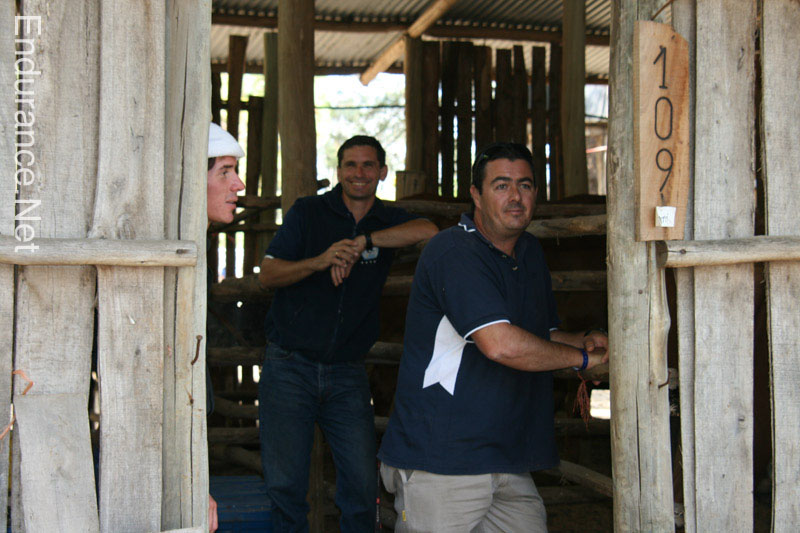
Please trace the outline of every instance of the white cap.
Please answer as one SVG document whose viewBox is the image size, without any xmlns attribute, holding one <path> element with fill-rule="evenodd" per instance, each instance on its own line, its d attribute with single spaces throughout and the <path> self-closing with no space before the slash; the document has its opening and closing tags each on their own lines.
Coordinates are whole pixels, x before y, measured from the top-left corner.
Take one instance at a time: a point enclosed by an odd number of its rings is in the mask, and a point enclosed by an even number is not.
<svg viewBox="0 0 800 533">
<path fill-rule="evenodd" d="M 244 152 L 242 148 L 234 137 L 215 123 L 210 123 L 208 149 L 208 158 L 224 156 L 230 156 L 238 158 L 244 157 Z"/>
</svg>

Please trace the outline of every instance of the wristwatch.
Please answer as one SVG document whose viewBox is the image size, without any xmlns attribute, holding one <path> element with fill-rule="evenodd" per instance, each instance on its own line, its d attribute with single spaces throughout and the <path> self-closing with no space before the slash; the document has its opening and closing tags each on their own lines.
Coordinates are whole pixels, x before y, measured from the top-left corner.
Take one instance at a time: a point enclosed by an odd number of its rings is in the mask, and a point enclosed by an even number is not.
<svg viewBox="0 0 800 533">
<path fill-rule="evenodd" d="M 373 243 L 370 231 L 365 231 L 363 234 L 365 238 L 365 251 L 368 250 L 372 250 L 373 248 Z"/>
</svg>

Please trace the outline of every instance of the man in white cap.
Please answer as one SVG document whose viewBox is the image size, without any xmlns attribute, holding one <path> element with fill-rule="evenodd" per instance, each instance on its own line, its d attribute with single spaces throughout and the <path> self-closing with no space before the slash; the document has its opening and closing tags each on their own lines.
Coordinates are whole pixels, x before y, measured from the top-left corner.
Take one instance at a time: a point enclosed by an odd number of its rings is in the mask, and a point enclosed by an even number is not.
<svg viewBox="0 0 800 533">
<path fill-rule="evenodd" d="M 234 137 L 216 124 L 211 122 L 209 132 L 208 155 L 207 190 L 207 213 L 209 226 L 213 222 L 229 223 L 233 221 L 237 198 L 237 193 L 246 188 L 236 172 L 236 167 L 238 159 L 244 156 L 244 151 Z M 209 532 L 214 533 L 218 527 L 217 505 L 213 497 L 209 494 Z M 210 380 L 207 373 L 207 403 L 209 412 L 213 405 Z M 209 273 L 209 282 L 214 273 Z"/>
</svg>

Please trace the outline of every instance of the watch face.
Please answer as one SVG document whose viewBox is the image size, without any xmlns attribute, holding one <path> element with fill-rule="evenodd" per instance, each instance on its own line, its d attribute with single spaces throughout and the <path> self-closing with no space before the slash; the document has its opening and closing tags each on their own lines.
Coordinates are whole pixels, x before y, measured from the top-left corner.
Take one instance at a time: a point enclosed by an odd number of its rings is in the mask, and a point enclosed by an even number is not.
<svg viewBox="0 0 800 533">
<path fill-rule="evenodd" d="M 371 249 L 367 249 L 362 252 L 361 256 L 364 261 L 371 261 L 377 259 L 379 252 L 379 248 L 374 245 Z"/>
</svg>

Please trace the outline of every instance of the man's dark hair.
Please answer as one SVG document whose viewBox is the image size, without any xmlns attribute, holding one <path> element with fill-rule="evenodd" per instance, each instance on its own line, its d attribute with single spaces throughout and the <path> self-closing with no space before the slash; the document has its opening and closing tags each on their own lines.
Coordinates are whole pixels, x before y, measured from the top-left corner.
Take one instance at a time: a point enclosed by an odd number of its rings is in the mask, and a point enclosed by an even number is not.
<svg viewBox="0 0 800 533">
<path fill-rule="evenodd" d="M 214 166 L 216 162 L 217 157 L 211 157 L 213 158 L 208 158 L 208 171 L 210 171 Z"/>
<path fill-rule="evenodd" d="M 477 155 L 472 168 L 472 183 L 481 194 L 482 192 L 482 187 L 485 176 L 485 167 L 491 161 L 499 159 L 506 159 L 513 161 L 521 159 L 527 162 L 533 175 L 533 164 L 532 155 L 526 146 L 518 143 L 502 142 L 497 142 L 484 147 Z"/>
<path fill-rule="evenodd" d="M 341 167 L 343 156 L 345 150 L 357 146 L 368 146 L 374 148 L 377 154 L 378 163 L 381 168 L 385 166 L 385 159 L 386 155 L 385 151 L 378 140 L 370 136 L 358 135 L 349 139 L 342 144 L 337 153 L 338 167 Z"/>
</svg>

